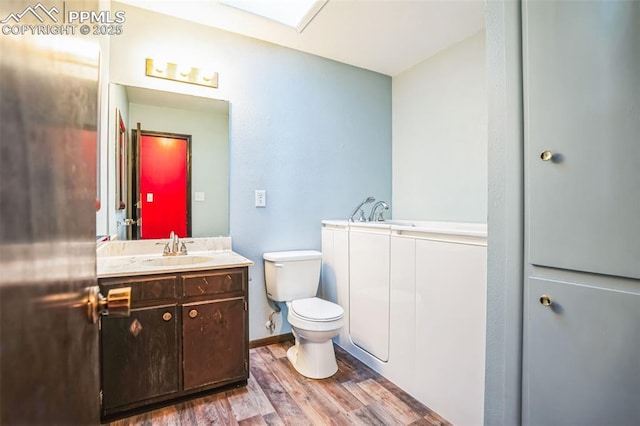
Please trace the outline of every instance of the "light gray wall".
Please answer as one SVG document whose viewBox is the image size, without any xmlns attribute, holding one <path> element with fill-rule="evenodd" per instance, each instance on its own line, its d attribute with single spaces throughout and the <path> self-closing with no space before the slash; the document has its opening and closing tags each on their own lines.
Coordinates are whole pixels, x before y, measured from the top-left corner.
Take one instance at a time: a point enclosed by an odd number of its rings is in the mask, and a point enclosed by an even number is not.
<svg viewBox="0 0 640 426">
<path fill-rule="evenodd" d="M 126 24 L 123 35 L 111 36 L 111 80 L 122 84 L 230 100 L 230 228 L 234 249 L 256 263 L 250 270 L 250 340 L 269 336 L 264 324 L 270 312 L 265 296 L 262 254 L 268 251 L 298 249 L 320 249 L 320 221 L 329 218 L 346 218 L 357 202 L 369 195 L 382 199 L 391 200 L 391 81 L 390 77 L 282 47 L 113 2 L 112 10 L 126 10 Z M 219 72 L 219 89 L 214 89 L 143 76 L 146 57 L 162 57 L 199 67 L 211 67 Z M 266 189 L 267 208 L 254 208 L 255 189 Z M 276 315 L 277 333 L 290 331 L 280 315 Z"/>
<path fill-rule="evenodd" d="M 130 103 L 129 128 L 136 128 L 139 121 L 143 130 L 191 135 L 191 193 L 192 237 L 218 236 L 226 236 L 229 232 L 229 196 L 228 192 L 229 184 L 229 115 L 169 108 Z M 205 201 L 195 201 L 194 192 L 205 192 Z"/>
<path fill-rule="evenodd" d="M 523 260 L 523 143 L 520 1 L 489 1 L 486 5 L 488 99 L 489 103 L 488 216 L 487 341 L 485 384 L 485 425 L 520 425 L 522 328 Z"/>
<path fill-rule="evenodd" d="M 485 35 L 482 31 L 454 45 L 393 78 L 393 217 L 401 219 L 457 221 L 486 223 L 487 216 L 487 103 Z"/>
</svg>

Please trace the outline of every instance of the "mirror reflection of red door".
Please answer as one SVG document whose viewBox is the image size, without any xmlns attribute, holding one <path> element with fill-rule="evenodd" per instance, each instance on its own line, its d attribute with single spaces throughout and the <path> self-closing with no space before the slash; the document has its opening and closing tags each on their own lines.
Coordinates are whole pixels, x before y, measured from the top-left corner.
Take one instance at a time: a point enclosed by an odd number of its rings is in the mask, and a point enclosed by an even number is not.
<svg viewBox="0 0 640 426">
<path fill-rule="evenodd" d="M 179 135 L 157 135 L 147 134 L 143 131 L 140 138 L 139 153 L 139 185 L 141 200 L 141 239 L 168 238 L 172 230 L 181 238 L 190 236 L 189 215 L 189 175 L 190 137 Z"/>
</svg>

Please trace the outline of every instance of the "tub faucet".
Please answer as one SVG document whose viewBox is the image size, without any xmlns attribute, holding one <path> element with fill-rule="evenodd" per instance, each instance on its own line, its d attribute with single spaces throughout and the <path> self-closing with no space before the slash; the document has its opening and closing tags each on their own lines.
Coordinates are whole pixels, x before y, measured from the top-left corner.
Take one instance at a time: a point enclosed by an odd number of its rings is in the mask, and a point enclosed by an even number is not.
<svg viewBox="0 0 640 426">
<path fill-rule="evenodd" d="M 349 222 L 354 222 L 354 216 L 359 212 L 361 213 L 360 214 L 357 220 L 357 221 L 364 222 L 366 221 L 365 215 L 363 209 L 362 211 L 362 206 L 365 206 L 364 205 L 375 201 L 375 197 L 369 196 L 356 207 L 351 214 L 348 219 Z"/>
<path fill-rule="evenodd" d="M 389 209 L 389 205 L 384 201 L 377 201 L 372 208 L 370 215 L 368 219 L 369 222 L 376 221 L 384 221 L 384 211 L 388 210 Z M 378 209 L 378 208 L 382 208 L 383 209 L 378 212 L 377 211 Z M 376 218 L 376 213 L 377 213 L 377 217 Z"/>
</svg>

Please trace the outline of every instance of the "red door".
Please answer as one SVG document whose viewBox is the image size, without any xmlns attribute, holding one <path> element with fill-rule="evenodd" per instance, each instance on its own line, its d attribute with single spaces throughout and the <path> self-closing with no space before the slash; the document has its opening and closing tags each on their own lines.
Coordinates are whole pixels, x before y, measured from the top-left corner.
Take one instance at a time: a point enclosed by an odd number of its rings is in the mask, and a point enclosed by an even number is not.
<svg viewBox="0 0 640 426">
<path fill-rule="evenodd" d="M 147 134 L 143 132 L 140 138 L 140 169 L 141 223 L 141 239 L 148 239 L 167 238 L 173 230 L 181 238 L 190 236 L 188 214 L 189 194 L 188 187 L 190 140 L 189 136 L 164 135 L 160 136 Z"/>
</svg>

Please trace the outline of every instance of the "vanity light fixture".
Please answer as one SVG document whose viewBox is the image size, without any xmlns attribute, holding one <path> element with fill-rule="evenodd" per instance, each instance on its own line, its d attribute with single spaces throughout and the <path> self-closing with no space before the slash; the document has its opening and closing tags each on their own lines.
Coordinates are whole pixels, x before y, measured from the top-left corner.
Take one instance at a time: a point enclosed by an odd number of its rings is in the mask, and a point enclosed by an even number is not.
<svg viewBox="0 0 640 426">
<path fill-rule="evenodd" d="M 147 76 L 182 82 L 216 88 L 218 87 L 218 73 L 194 67 L 179 65 L 175 63 L 159 60 L 155 60 L 151 58 L 146 58 L 146 70 L 145 75 Z"/>
</svg>

